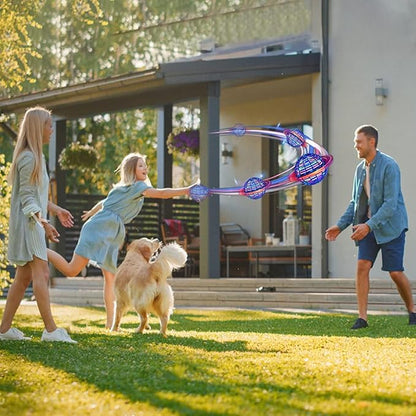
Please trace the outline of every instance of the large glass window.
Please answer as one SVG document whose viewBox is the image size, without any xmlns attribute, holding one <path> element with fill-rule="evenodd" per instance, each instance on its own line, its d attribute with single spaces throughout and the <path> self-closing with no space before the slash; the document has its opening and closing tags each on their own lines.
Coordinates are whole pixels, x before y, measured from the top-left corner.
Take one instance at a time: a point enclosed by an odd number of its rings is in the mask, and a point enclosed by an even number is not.
<svg viewBox="0 0 416 416">
<path fill-rule="evenodd" d="M 283 239 L 283 221 L 290 212 L 299 219 L 299 231 L 301 235 L 307 235 L 310 241 L 310 235 L 312 216 L 312 190 L 310 186 L 299 185 L 287 190 L 271 193 L 269 198 L 270 208 L 270 229 L 274 232 L 276 237 Z M 277 140 L 270 140 L 270 173 L 275 175 L 275 172 L 282 172 L 291 166 L 296 161 L 297 155 L 296 151 L 289 146 L 283 144 Z M 312 127 L 306 123 L 299 125 L 284 126 L 291 129 L 298 129 L 304 132 L 308 137 L 312 138 Z"/>
</svg>

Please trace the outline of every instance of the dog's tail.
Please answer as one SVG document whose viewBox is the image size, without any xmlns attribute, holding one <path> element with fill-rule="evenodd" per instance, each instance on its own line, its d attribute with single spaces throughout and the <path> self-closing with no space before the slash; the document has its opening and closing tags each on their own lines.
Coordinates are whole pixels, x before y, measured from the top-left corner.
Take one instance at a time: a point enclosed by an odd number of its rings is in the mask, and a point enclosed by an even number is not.
<svg viewBox="0 0 416 416">
<path fill-rule="evenodd" d="M 169 243 L 162 248 L 158 257 L 156 261 L 160 264 L 166 264 L 172 270 L 176 270 L 185 266 L 187 259 L 187 253 L 179 244 L 175 243 Z"/>
</svg>

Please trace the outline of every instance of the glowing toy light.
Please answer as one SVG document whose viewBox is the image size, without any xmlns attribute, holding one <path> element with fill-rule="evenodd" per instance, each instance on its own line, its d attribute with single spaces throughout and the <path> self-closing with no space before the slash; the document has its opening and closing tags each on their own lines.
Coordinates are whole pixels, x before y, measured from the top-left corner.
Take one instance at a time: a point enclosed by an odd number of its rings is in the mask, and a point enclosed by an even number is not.
<svg viewBox="0 0 416 416">
<path fill-rule="evenodd" d="M 211 195 L 242 195 L 252 199 L 260 199 L 265 193 L 274 192 L 296 186 L 300 184 L 309 185 L 313 185 L 322 181 L 328 173 L 328 169 L 333 161 L 333 157 L 321 146 L 298 130 L 285 129 L 278 126 L 270 126 L 248 127 L 241 125 L 237 125 L 233 127 L 222 129 L 216 133 L 223 135 L 233 135 L 240 137 L 247 135 L 263 137 L 278 140 L 296 149 L 298 153 L 298 158 L 295 164 L 285 171 L 266 179 L 255 177 L 248 178 L 242 187 L 214 188 L 208 188 L 202 185 L 196 185 L 191 188 L 190 193 L 190 197 L 195 201 L 199 202 Z"/>
</svg>

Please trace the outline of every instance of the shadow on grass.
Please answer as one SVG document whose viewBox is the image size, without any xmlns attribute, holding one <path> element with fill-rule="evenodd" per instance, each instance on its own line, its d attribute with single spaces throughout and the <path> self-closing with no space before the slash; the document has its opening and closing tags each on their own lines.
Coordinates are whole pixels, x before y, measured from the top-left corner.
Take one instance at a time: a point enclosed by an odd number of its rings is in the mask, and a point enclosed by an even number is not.
<svg viewBox="0 0 416 416">
<path fill-rule="evenodd" d="M 22 343 L 18 342 L 0 342 L 0 349 L 12 355 L 18 355 L 30 361 L 40 363 L 51 368 L 62 370 L 103 391 L 110 391 L 121 394 L 133 403 L 145 402 L 157 408 L 168 408 L 179 414 L 200 416 L 249 414 L 235 409 L 226 412 L 215 410 L 222 407 L 217 405 L 208 410 L 199 409 L 196 404 L 207 394 L 211 401 L 216 397 L 240 397 L 242 393 L 250 395 L 252 390 L 268 391 L 270 402 L 291 409 L 294 415 L 298 409 L 295 403 L 302 402 L 302 398 L 310 400 L 318 397 L 321 393 L 312 396 L 301 385 L 290 387 L 275 383 L 259 382 L 249 377 L 232 382 L 216 375 L 221 367 L 218 361 L 212 360 L 203 352 L 227 352 L 252 353 L 245 341 L 221 341 L 199 337 L 198 333 L 222 332 L 284 334 L 304 336 L 384 337 L 401 338 L 416 335 L 416 327 L 409 327 L 405 316 L 371 316 L 369 329 L 353 332 L 349 328 L 355 318 L 350 315 L 309 313 L 305 314 L 239 310 L 219 311 L 176 310 L 169 325 L 170 335 L 166 340 L 153 331 L 159 327 L 154 322 L 152 332 L 143 335 L 133 333 L 137 326 L 135 314 L 130 313 L 123 318 L 127 321 L 121 326 L 127 331 L 119 334 L 108 334 L 103 332 L 103 320 L 85 318 L 71 322 L 74 328 L 87 328 L 92 333 L 80 333 L 73 336 L 80 344 L 75 345 L 43 343 L 36 341 Z M 32 316 L 21 317 L 19 327 L 37 337 L 39 331 L 34 335 Z M 385 401 L 391 399 L 383 396 L 366 399 L 370 400 Z M 301 399 L 290 404 L 286 401 L 294 395 Z M 230 370 L 237 373 L 238 358 Z M 347 395 L 340 394 L 339 399 L 348 400 Z M 251 403 L 249 397 L 243 403 Z M 103 309 L 90 308 L 96 312 Z M 186 332 L 197 332 L 188 336 Z M 315 415 L 311 409 L 307 414 Z"/>
<path fill-rule="evenodd" d="M 102 334 L 77 334 L 78 345 L 32 342 L 10 342 L 0 343 L 0 349 L 23 358 L 75 376 L 79 381 L 95 387 L 103 392 L 110 391 L 121 395 L 133 404 L 146 403 L 156 408 L 166 408 L 177 414 L 197 416 L 217 416 L 226 414 L 230 416 L 254 414 L 262 415 L 271 414 L 307 414 L 311 416 L 323 414 L 311 409 L 305 412 L 304 404 L 309 401 L 323 401 L 336 399 L 342 402 L 348 402 L 350 398 L 347 392 L 326 391 L 310 393 L 307 388 L 308 382 L 307 378 L 295 386 L 285 385 L 273 382 L 266 382 L 246 373 L 247 377 L 226 380 L 216 375 L 221 365 L 218 361 L 211 361 L 205 354 L 198 355 L 198 347 L 207 351 L 245 351 L 244 342 L 219 342 L 211 340 L 203 340 L 193 337 L 185 338 L 172 336 L 164 340 L 159 334 L 150 333 L 145 335 L 135 334 L 112 335 Z M 205 395 L 211 400 L 227 397 L 232 402 L 242 404 L 244 408 L 229 408 L 224 412 L 220 403 L 213 405 L 204 410 L 197 404 L 204 400 Z M 364 401 L 389 403 L 393 405 L 403 405 L 403 400 L 385 395 L 366 395 L 359 398 Z M 262 400 L 277 411 L 269 413 L 262 405 L 256 410 L 255 398 L 259 391 L 267 392 L 267 399 Z M 189 348 L 174 350 L 165 347 L 179 344 L 186 347 L 192 347 L 192 354 Z M 17 385 L 7 385 L 3 391 L 13 391 Z M 236 367 L 228 369 L 238 374 L 238 358 L 235 359 Z M 342 416 L 342 412 L 331 411 L 331 416 Z M 279 408 L 286 409 L 284 413 L 278 412 Z"/>
<path fill-rule="evenodd" d="M 359 330 L 350 330 L 357 317 L 355 315 L 336 313 L 300 313 L 248 310 L 235 310 L 200 312 L 196 310 L 183 310 L 179 309 L 172 315 L 167 331 L 221 332 L 261 333 L 309 336 L 334 336 L 355 337 L 388 338 L 416 337 L 416 326 L 409 326 L 407 315 L 396 316 L 376 315 L 369 317 L 369 327 Z M 140 321 L 134 323 L 125 322 L 128 315 L 136 317 L 136 313 L 130 312 L 122 319 L 121 328 L 133 332 L 137 327 Z M 152 329 L 159 329 L 159 324 L 152 323 Z M 87 324 L 93 325 L 94 321 Z"/>
<path fill-rule="evenodd" d="M 225 412 L 216 409 L 221 409 L 221 405 L 215 405 L 208 410 L 199 409 L 195 403 L 201 403 L 206 395 L 210 397 L 239 397 L 242 391 L 250 391 L 258 384 L 255 380 L 239 383 L 232 383 L 214 375 L 219 364 L 206 359 L 206 355 L 190 354 L 188 349 L 174 351 L 170 353 L 159 353 L 156 348 L 179 343 L 183 346 L 189 346 L 195 350 L 201 348 L 207 351 L 225 351 L 244 350 L 244 343 L 234 342 L 222 343 L 210 340 L 206 341 L 192 337 L 186 338 L 171 337 L 164 339 L 158 334 L 149 333 L 145 335 L 138 334 L 115 336 L 93 334 L 77 335 L 78 345 L 34 342 L 10 342 L 0 343 L 0 349 L 46 366 L 72 374 L 80 381 L 96 386 L 101 391 L 110 391 L 121 394 L 132 403 L 147 403 L 157 408 L 167 408 L 182 415 L 208 416 L 213 415 L 237 415 L 242 413 L 237 409 Z M 298 390 L 273 384 L 267 384 L 268 391 L 288 395 Z M 17 386 L 5 386 L 7 392 L 12 390 Z"/>
</svg>

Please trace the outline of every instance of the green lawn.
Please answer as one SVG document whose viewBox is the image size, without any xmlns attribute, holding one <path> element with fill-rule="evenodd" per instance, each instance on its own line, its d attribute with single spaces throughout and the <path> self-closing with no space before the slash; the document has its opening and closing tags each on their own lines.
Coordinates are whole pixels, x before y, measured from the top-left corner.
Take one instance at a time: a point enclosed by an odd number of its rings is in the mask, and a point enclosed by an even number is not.
<svg viewBox="0 0 416 416">
<path fill-rule="evenodd" d="M 114 334 L 104 331 L 104 309 L 54 306 L 53 311 L 59 325 L 66 327 L 79 344 L 41 343 L 40 338 L 43 329 L 36 306 L 21 306 L 14 324 L 34 339 L 26 342 L 0 342 L 0 415 L 190 415 L 194 416 L 229 415 L 311 415 L 401 415 L 416 415 L 416 327 L 407 326 L 407 316 L 370 316 L 370 328 L 356 332 L 349 329 L 356 316 L 341 314 L 307 313 L 303 314 L 245 310 L 175 310 L 168 329 L 169 337 L 165 339 L 158 334 L 158 323 L 152 318 L 153 329 L 145 335 L 134 334 L 137 318 L 132 312 L 122 320 L 123 332 Z"/>
</svg>

